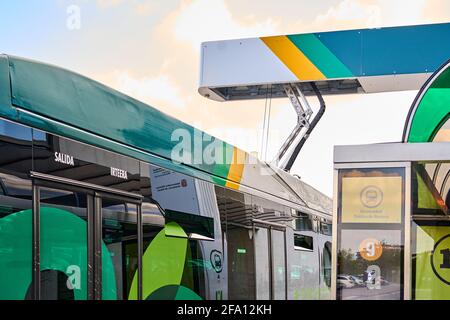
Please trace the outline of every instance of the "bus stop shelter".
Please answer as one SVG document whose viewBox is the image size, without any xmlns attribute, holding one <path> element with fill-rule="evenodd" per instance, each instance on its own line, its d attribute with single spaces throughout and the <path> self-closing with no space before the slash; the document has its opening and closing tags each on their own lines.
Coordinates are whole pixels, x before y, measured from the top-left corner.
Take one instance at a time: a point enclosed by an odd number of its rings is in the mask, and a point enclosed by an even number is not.
<svg viewBox="0 0 450 320">
<path fill-rule="evenodd" d="M 450 299 L 450 218 L 448 210 L 448 183 L 450 163 L 450 142 L 439 143 L 394 143 L 348 146 L 336 146 L 334 156 L 335 206 L 334 210 L 332 290 L 336 299 Z M 349 276 L 354 279 L 353 285 L 345 282 Z"/>
<path fill-rule="evenodd" d="M 377 299 L 434 300 L 450 299 L 450 187 L 450 61 L 446 61 L 423 85 L 412 105 L 405 124 L 402 142 L 347 146 L 336 146 L 334 150 L 334 197 L 332 277 L 332 294 L 335 299 Z"/>
</svg>

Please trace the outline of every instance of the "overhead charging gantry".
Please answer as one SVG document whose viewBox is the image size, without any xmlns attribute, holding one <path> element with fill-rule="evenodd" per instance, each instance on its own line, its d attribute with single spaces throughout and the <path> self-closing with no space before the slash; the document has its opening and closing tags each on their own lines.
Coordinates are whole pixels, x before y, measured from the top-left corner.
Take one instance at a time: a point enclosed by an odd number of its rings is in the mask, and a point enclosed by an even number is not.
<svg viewBox="0 0 450 320">
<path fill-rule="evenodd" d="M 257 99 L 266 99 L 270 93 L 270 98 L 284 98 L 288 97 L 297 115 L 297 123 L 270 164 L 289 172 L 305 142 L 325 111 L 324 95 L 370 93 L 409 90 L 418 90 L 439 66 L 447 60 L 450 43 L 445 39 L 450 39 L 450 23 L 435 24 L 300 34 L 205 42 L 201 46 L 201 53 L 199 93 L 206 98 L 218 101 L 231 101 Z M 307 96 L 317 96 L 321 107 L 314 113 L 307 100 Z"/>
</svg>

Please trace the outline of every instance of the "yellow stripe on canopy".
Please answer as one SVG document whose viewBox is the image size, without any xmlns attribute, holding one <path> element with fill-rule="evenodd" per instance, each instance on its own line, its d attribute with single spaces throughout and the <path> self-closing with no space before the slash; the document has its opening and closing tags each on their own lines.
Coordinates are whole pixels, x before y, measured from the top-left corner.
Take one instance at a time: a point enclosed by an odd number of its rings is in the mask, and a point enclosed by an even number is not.
<svg viewBox="0 0 450 320">
<path fill-rule="evenodd" d="M 306 57 L 304 53 L 291 42 L 287 36 L 273 36 L 271 37 L 264 37 L 260 38 L 270 49 L 295 75 L 300 80 L 323 80 L 327 79 L 323 73 Z"/>
</svg>

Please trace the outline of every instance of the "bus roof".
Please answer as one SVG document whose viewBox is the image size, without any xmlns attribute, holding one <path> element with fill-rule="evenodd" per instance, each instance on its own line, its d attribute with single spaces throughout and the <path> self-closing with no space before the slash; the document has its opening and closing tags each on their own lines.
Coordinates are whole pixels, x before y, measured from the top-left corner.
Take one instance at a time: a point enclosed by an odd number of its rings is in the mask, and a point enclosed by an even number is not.
<svg viewBox="0 0 450 320">
<path fill-rule="evenodd" d="M 252 156 L 234 146 L 214 138 L 201 131 L 150 106 L 83 76 L 64 69 L 46 64 L 7 55 L 0 55 L 0 117 L 8 119 L 49 132 L 119 153 L 176 171 L 234 189 L 242 190 L 248 188 L 264 192 L 314 211 L 331 214 L 331 199 L 301 181 L 292 184 L 292 176 L 252 157 Z M 183 137 L 183 142 L 189 140 L 188 145 L 195 154 L 194 137 L 200 134 L 201 138 L 207 136 L 221 148 L 222 160 L 211 164 L 204 161 L 181 164 L 172 161 L 172 153 Z M 200 153 L 212 142 L 202 139 Z M 261 172 L 270 170 L 275 174 L 262 177 Z M 172 135 L 178 130 L 181 135 Z M 241 164 L 237 159 L 244 159 Z"/>
<path fill-rule="evenodd" d="M 309 83 L 314 82 L 323 94 L 370 93 L 419 89 L 429 76 L 450 57 L 450 23 L 367 29 L 299 34 L 232 40 L 204 42 L 201 46 L 201 63 L 199 93 L 208 98 L 219 101 L 254 99 L 266 99 L 269 89 L 272 97 L 286 97 L 282 84 L 297 82 L 306 95 L 313 93 Z"/>
</svg>

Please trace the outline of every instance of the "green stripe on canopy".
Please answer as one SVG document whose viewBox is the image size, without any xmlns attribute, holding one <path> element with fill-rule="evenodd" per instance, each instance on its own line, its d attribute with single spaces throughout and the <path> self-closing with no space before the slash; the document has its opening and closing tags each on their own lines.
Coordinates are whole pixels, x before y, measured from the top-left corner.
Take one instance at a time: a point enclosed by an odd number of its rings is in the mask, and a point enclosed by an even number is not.
<svg viewBox="0 0 450 320">
<path fill-rule="evenodd" d="M 287 37 L 293 42 L 296 47 L 300 49 L 317 68 L 328 78 L 338 78 L 353 77 L 352 73 L 314 34 L 301 34 L 297 35 L 291 35 Z"/>
<path fill-rule="evenodd" d="M 444 71 L 432 82 L 420 101 L 411 121 L 411 128 L 406 142 L 431 142 L 439 130 L 449 117 L 450 113 L 450 62 Z"/>
</svg>

